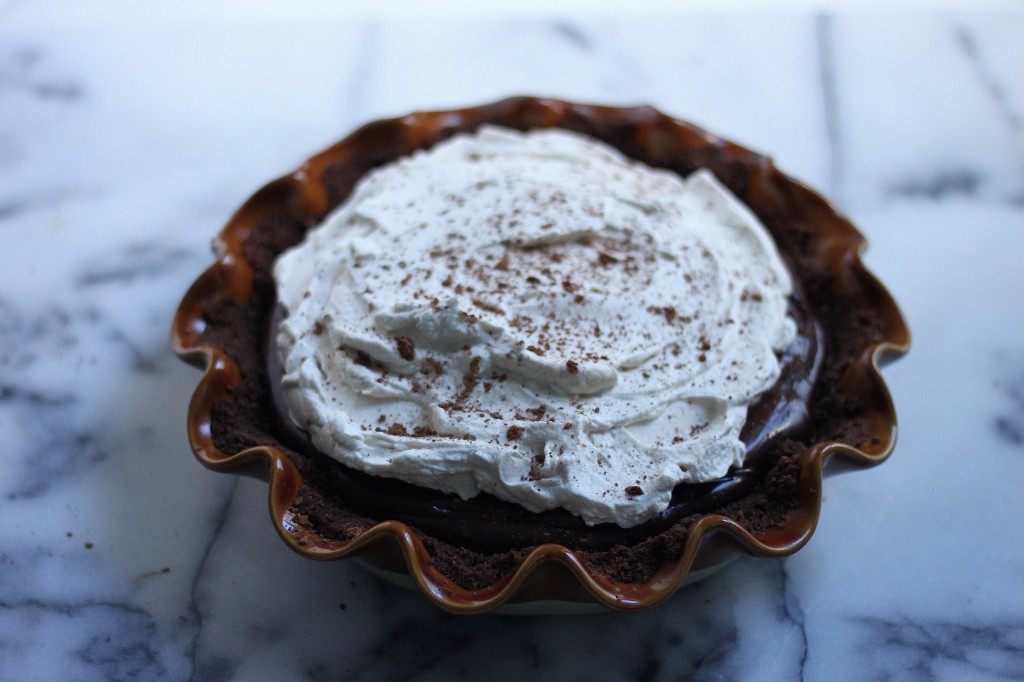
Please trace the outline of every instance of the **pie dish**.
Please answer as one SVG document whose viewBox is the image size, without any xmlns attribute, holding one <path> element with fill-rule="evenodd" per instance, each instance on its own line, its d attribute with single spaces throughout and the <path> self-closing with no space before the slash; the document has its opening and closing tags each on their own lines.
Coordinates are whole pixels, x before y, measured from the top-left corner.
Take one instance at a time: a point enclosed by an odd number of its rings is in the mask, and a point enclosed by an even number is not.
<svg viewBox="0 0 1024 682">
<path fill-rule="evenodd" d="M 270 513 L 280 536 L 298 553 L 317 559 L 359 558 L 388 578 L 411 581 L 435 604 L 452 612 L 471 613 L 498 608 L 536 608 L 554 602 L 634 611 L 658 604 L 680 587 L 743 553 L 780 558 L 805 545 L 817 525 L 825 463 L 837 458 L 854 467 L 878 464 L 889 456 L 895 441 L 897 419 L 879 367 L 909 349 L 909 332 L 892 298 L 860 262 L 865 239 L 823 197 L 776 169 L 767 158 L 647 107 L 617 108 L 521 97 L 463 110 L 419 113 L 369 124 L 306 162 L 300 169 L 263 187 L 236 212 L 215 241 L 217 260 L 187 291 L 172 325 L 174 351 L 204 371 L 189 408 L 189 440 L 200 463 L 217 471 L 255 475 L 269 480 Z M 565 512 L 531 513 L 483 494 L 471 500 L 357 472 L 317 452 L 284 415 L 280 405 L 280 375 L 271 341 L 279 316 L 271 268 L 276 258 L 347 198 L 356 182 L 373 169 L 486 124 L 521 130 L 560 127 L 608 143 L 630 158 L 684 176 L 706 167 L 756 214 L 774 238 L 796 285 L 792 302 L 802 339 L 786 357 L 777 390 L 750 410 L 747 462 L 716 483 L 677 486 L 670 509 L 649 522 L 627 530 L 607 523 L 589 527 Z"/>
</svg>

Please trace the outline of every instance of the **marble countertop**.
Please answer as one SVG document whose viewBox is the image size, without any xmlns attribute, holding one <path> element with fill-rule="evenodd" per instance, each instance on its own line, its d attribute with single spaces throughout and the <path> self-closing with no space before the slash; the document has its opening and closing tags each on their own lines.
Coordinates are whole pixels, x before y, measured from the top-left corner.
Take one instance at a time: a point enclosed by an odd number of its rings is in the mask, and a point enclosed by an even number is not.
<svg viewBox="0 0 1024 682">
<path fill-rule="evenodd" d="M 567 13 L 359 15 L 313 8 L 301 14 L 115 11 L 118 4 L 63 14 L 69 3 L 4 3 L 0 5 L 0 429 L 0 680 L 511 679 L 732 680 L 1023 679 L 1024 655 L 1024 147 L 1024 12 L 815 13 L 799 10 L 760 13 Z M 210 238 L 249 193 L 365 121 L 415 110 L 477 104 L 511 94 L 540 94 L 612 104 L 648 103 L 775 157 L 777 165 L 833 198 L 870 240 L 866 262 L 898 299 L 915 337 L 911 354 L 885 369 L 902 425 L 896 453 L 883 466 L 827 480 L 821 523 L 808 546 L 787 560 L 743 559 L 650 612 L 576 617 L 453 617 L 349 564 L 302 560 L 278 540 L 268 519 L 265 483 L 210 473 L 193 460 L 184 432 L 186 405 L 200 374 L 171 355 L 169 324 L 181 294 L 211 259 Z"/>
</svg>

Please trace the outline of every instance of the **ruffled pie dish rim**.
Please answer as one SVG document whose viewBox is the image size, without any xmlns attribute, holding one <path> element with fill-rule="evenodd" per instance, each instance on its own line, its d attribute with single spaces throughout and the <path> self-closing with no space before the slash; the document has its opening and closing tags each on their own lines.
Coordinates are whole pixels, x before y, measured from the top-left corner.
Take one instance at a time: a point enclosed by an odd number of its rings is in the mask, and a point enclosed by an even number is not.
<svg viewBox="0 0 1024 682">
<path fill-rule="evenodd" d="M 288 546 L 305 557 L 324 560 L 358 557 L 378 570 L 409 578 L 435 605 L 455 613 L 478 613 L 506 605 L 526 606 L 555 602 L 599 605 L 626 612 L 648 608 L 671 596 L 691 575 L 703 574 L 742 553 L 778 558 L 797 552 L 812 536 L 820 513 L 824 471 L 827 463 L 838 458 L 851 469 L 876 465 L 890 456 L 896 440 L 896 415 L 880 367 L 909 350 L 909 331 L 892 297 L 860 261 L 866 240 L 828 201 L 802 183 L 777 170 L 770 159 L 649 107 L 607 107 L 540 98 L 519 97 L 461 110 L 425 112 L 370 123 L 305 162 L 298 170 L 268 183 L 242 205 L 213 241 L 217 260 L 193 283 L 181 302 L 172 324 L 172 347 L 180 357 L 204 370 L 189 405 L 187 424 L 190 445 L 200 463 L 215 471 L 253 475 L 268 481 L 270 514 L 278 533 Z M 293 505 L 303 484 L 301 474 L 283 449 L 268 443 L 224 453 L 213 439 L 214 405 L 232 398 L 232 388 L 241 384 L 242 372 L 228 349 L 207 339 L 207 314 L 215 304 L 230 300 L 244 306 L 253 293 L 253 268 L 245 254 L 246 241 L 270 213 L 312 225 L 336 205 L 322 179 L 327 168 L 364 167 L 355 179 L 372 167 L 432 144 L 455 132 L 492 122 L 522 128 L 555 127 L 600 119 L 634 127 L 635 140 L 650 158 L 665 158 L 675 151 L 697 148 L 752 169 L 743 200 L 751 206 L 766 201 L 813 227 L 818 251 L 830 266 L 833 285 L 862 302 L 880 321 L 880 340 L 867 345 L 852 359 L 839 381 L 843 392 L 860 400 L 869 429 L 859 444 L 826 439 L 806 447 L 797 458 L 797 501 L 780 525 L 755 532 L 736 520 L 720 514 L 706 514 L 689 526 L 681 554 L 661 566 L 648 581 L 636 584 L 613 581 L 593 569 L 577 552 L 557 544 L 538 545 L 497 582 L 475 591 L 462 587 L 438 570 L 414 528 L 396 520 L 382 520 L 348 541 L 325 538 L 298 522 Z"/>
</svg>

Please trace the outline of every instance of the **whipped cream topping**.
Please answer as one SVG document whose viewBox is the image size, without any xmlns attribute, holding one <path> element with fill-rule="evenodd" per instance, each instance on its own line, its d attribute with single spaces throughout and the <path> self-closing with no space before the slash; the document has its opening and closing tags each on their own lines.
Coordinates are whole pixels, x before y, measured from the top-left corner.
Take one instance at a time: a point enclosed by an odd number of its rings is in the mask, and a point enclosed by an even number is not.
<svg viewBox="0 0 1024 682">
<path fill-rule="evenodd" d="M 611 522 L 627 528 L 646 521 L 665 508 L 677 483 L 715 480 L 743 461 L 745 447 L 739 437 L 749 405 L 779 377 L 777 356 L 795 337 L 795 323 L 786 315 L 791 280 L 770 236 L 751 211 L 704 169 L 684 178 L 634 162 L 602 143 L 562 130 L 514 131 L 486 126 L 473 135 L 461 135 L 367 174 L 346 201 L 274 264 L 278 295 L 286 313 L 276 338 L 284 369 L 283 389 L 290 416 L 319 450 L 356 469 L 471 498 L 484 491 L 533 511 L 564 507 L 590 524 Z"/>
</svg>

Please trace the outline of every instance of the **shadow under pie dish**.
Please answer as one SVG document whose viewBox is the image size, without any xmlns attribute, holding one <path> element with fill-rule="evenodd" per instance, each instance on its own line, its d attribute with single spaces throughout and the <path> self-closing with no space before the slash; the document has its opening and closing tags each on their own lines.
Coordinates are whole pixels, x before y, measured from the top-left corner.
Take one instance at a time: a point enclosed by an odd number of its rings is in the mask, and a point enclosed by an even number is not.
<svg viewBox="0 0 1024 682">
<path fill-rule="evenodd" d="M 807 542 L 818 520 L 824 464 L 835 454 L 856 467 L 881 463 L 892 451 L 896 428 L 895 413 L 878 367 L 908 350 L 909 334 L 893 300 L 859 260 L 865 240 L 826 200 L 776 169 L 769 159 L 649 108 L 615 108 L 523 97 L 456 111 L 428 112 L 368 124 L 287 175 L 263 187 L 237 211 L 215 241 L 219 259 L 191 286 L 176 315 L 171 339 L 177 354 L 205 370 L 190 406 L 187 428 L 198 460 L 213 470 L 250 474 L 269 479 L 271 514 L 280 536 L 299 553 L 319 560 L 358 556 L 384 575 L 409 578 L 437 605 L 454 612 L 479 612 L 503 606 L 562 602 L 634 611 L 659 603 L 685 583 L 742 553 L 778 557 L 793 553 Z M 462 134 L 492 127 L 522 131 L 561 129 L 604 143 L 634 161 L 686 178 L 708 171 L 766 228 L 791 281 L 784 307 L 794 333 L 777 352 L 777 380 L 752 400 L 742 422 L 742 450 L 735 465 L 711 480 L 677 483 L 666 494 L 666 506 L 625 526 L 557 508 L 534 510 L 490 494 L 460 495 L 353 468 L 321 452 L 291 417 L 278 342 L 284 312 L 273 274 L 275 261 L 347 200 L 367 174 Z M 530 404 L 483 422 L 501 444 L 527 448 L 521 434 L 556 421 L 544 405 Z M 456 436 L 382 416 L 381 421 L 364 424 L 365 439 L 446 441 Z M 455 383 L 465 395 L 482 394 L 487 383 L 500 384 L 502 373 L 489 366 L 481 370 L 469 346 Z M 640 299 L 629 303 L 655 325 L 689 325 L 683 310 Z M 548 273 L 558 295 L 585 306 L 586 282 Z M 395 334 L 397 355 L 415 365 L 409 383 L 429 356 L 403 334 Z M 624 268 L 623 250 L 603 249 L 583 240 L 598 268 Z M 392 378 L 371 354 L 349 348 L 349 360 L 385 383 Z M 639 477 L 616 498 L 623 506 L 652 492 Z M 522 252 L 551 259 L 558 240 L 540 240 Z M 462 453 L 488 449 L 489 440 L 463 433 Z M 514 269 L 498 251 L 481 279 Z M 486 315 L 507 311 L 460 291 Z M 540 452 L 522 481 L 543 476 L 544 458 Z M 515 357 L 535 361 L 546 349 L 533 346 Z M 581 373 L 576 363 L 560 361 L 570 382 Z M 437 252 L 439 271 L 457 248 Z M 466 410 L 452 395 L 444 412 Z M 712 345 L 702 336 L 696 346 L 712 354 Z M 465 273 L 471 269 L 460 261 L 447 267 Z M 466 324 L 483 324 L 462 311 Z"/>
</svg>

